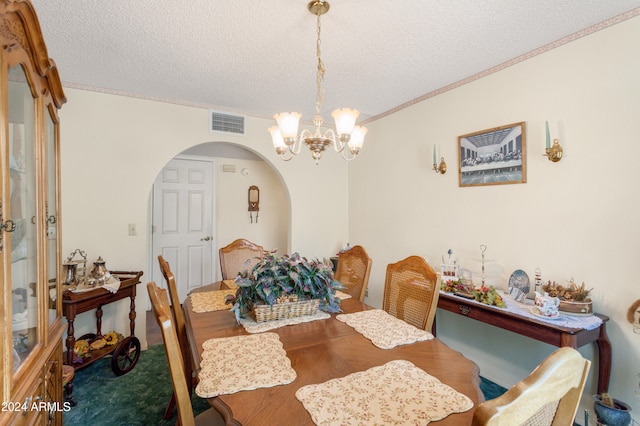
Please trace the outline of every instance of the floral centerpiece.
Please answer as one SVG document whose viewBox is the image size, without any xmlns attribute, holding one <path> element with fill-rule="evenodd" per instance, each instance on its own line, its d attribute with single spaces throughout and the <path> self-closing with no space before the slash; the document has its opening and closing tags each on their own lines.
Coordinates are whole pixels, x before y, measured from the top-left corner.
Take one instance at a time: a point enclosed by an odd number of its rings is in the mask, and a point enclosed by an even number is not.
<svg viewBox="0 0 640 426">
<path fill-rule="evenodd" d="M 449 293 L 464 292 L 468 292 L 470 287 L 460 279 L 454 280 L 447 280 L 443 278 L 441 282 L 441 290 Z"/>
<path fill-rule="evenodd" d="M 482 285 L 482 286 L 473 290 L 474 299 L 485 304 L 492 305 L 500 307 L 506 307 L 506 304 L 502 298 L 498 293 L 493 286 L 488 286 Z"/>
<path fill-rule="evenodd" d="M 556 297 L 560 299 L 559 310 L 564 312 L 585 315 L 589 315 L 593 313 L 592 301 L 590 297 L 590 293 L 592 289 L 586 289 L 584 281 L 580 286 L 575 283 L 572 277 L 565 286 L 549 280 L 547 284 L 542 285 L 542 290 L 552 297 Z"/>
<path fill-rule="evenodd" d="M 90 348 L 88 340 L 84 339 L 76 340 L 74 344 L 73 353 L 73 363 L 83 363 L 85 358 L 87 358 L 91 356 L 90 352 Z"/>
<path fill-rule="evenodd" d="M 235 314 L 237 319 L 247 316 L 248 312 L 258 305 L 265 305 L 274 306 L 282 303 L 315 300 L 319 300 L 319 308 L 327 312 L 341 312 L 340 301 L 334 292 L 345 287 L 339 281 L 335 280 L 330 262 L 304 258 L 295 252 L 294 254 L 277 257 L 273 254 L 267 254 L 249 271 L 245 271 L 236 277 L 235 282 L 238 286 L 235 296 L 230 296 L 226 303 L 234 303 L 231 309 Z"/>
<path fill-rule="evenodd" d="M 589 296 L 591 289 L 587 290 L 585 287 L 584 281 L 579 287 L 572 278 L 566 287 L 555 282 L 550 281 L 542 286 L 542 290 L 548 293 L 552 297 L 557 297 L 562 300 L 573 302 L 590 302 L 591 300 Z"/>
<path fill-rule="evenodd" d="M 91 351 L 103 349 L 106 346 L 112 346 L 118 344 L 123 339 L 123 335 L 113 330 L 101 337 L 97 337 L 91 340 L 86 339 L 76 340 L 74 345 L 73 354 L 73 363 L 82 364 L 86 358 L 90 358 L 92 355 Z"/>
<path fill-rule="evenodd" d="M 441 287 L 441 291 L 452 293 L 473 299 L 481 303 L 501 307 L 505 307 L 506 305 L 504 301 L 493 286 L 487 286 L 483 285 L 474 289 L 469 285 L 465 284 L 463 280 L 457 279 L 459 280 L 442 280 Z"/>
</svg>

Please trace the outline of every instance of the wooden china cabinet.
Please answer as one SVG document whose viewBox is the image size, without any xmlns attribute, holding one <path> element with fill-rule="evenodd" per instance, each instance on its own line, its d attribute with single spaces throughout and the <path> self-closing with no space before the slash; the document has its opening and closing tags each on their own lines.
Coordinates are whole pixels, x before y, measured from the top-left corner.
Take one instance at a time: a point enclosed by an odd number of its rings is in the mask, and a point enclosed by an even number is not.
<svg viewBox="0 0 640 426">
<path fill-rule="evenodd" d="M 0 305 L 0 363 L 2 368 L 0 425 L 62 424 L 64 408 L 62 378 L 62 337 L 65 327 L 62 317 L 61 276 L 61 245 L 59 127 L 58 110 L 66 101 L 55 64 L 49 57 L 33 5 L 27 0 L 0 0 L 0 181 L 2 188 L 0 203 L 0 291 L 3 299 Z"/>
</svg>

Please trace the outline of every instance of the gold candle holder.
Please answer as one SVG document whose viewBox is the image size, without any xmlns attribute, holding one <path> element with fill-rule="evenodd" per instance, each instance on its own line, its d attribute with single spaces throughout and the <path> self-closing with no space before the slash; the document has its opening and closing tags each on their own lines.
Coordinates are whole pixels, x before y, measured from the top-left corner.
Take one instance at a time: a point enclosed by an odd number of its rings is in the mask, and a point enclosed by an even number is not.
<svg viewBox="0 0 640 426">
<path fill-rule="evenodd" d="M 563 150 L 560 144 L 559 143 L 558 139 L 554 139 L 552 146 L 545 149 L 545 154 L 548 158 L 549 160 L 553 162 L 557 162 L 561 160 L 563 155 Z"/>
<path fill-rule="evenodd" d="M 442 158 L 441 156 L 441 160 L 439 164 L 434 163 L 433 166 L 433 170 L 437 173 L 441 174 L 445 174 L 446 172 L 447 166 L 443 156 Z"/>
</svg>

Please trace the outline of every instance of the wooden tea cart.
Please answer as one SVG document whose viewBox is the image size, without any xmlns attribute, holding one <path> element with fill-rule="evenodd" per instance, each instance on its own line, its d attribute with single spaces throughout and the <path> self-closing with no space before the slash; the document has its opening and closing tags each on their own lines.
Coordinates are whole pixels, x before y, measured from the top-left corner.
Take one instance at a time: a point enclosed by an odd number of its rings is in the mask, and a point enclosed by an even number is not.
<svg viewBox="0 0 640 426">
<path fill-rule="evenodd" d="M 111 368 L 116 375 L 122 375 L 132 370 L 138 361 L 140 354 L 140 340 L 134 335 L 136 314 L 135 307 L 136 287 L 139 282 L 143 272 L 133 272 L 113 271 L 110 273 L 120 279 L 120 286 L 117 292 L 113 293 L 104 288 L 100 287 L 84 292 L 74 292 L 68 289 L 63 292 L 63 313 L 68 323 L 66 343 L 66 351 L 63 358 L 65 364 L 73 366 L 76 370 L 81 369 L 106 356 L 112 354 Z M 91 350 L 89 356 L 83 359 L 82 363 L 73 363 L 75 340 L 86 340 L 90 342 L 104 337 L 101 330 L 103 313 L 102 307 L 110 303 L 127 298 L 130 297 L 130 309 L 129 313 L 130 327 L 130 335 L 121 339 L 116 345 L 107 345 L 99 349 Z M 96 310 L 96 333 L 85 334 L 78 339 L 74 337 L 74 323 L 76 315 L 94 309 Z"/>
</svg>

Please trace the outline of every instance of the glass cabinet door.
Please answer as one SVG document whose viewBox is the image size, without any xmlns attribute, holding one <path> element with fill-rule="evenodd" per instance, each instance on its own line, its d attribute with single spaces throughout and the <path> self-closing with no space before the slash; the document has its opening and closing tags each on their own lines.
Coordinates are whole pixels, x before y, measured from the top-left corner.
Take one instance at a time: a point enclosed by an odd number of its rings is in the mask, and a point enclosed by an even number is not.
<svg viewBox="0 0 640 426">
<path fill-rule="evenodd" d="M 58 145 L 56 141 L 56 128 L 54 122 L 49 113 L 47 112 L 45 122 L 45 133 L 46 141 L 45 145 L 46 153 L 46 176 L 47 196 L 46 200 L 47 230 L 47 251 L 48 297 L 49 326 L 56 320 L 58 301 L 58 294 L 59 272 L 58 267 L 59 263 L 58 240 L 58 218 L 57 181 L 58 177 L 57 166 L 57 157 Z"/>
<path fill-rule="evenodd" d="M 13 341 L 13 372 L 17 370 L 38 343 L 38 337 L 37 270 L 37 229 L 38 228 L 36 194 L 37 177 L 35 164 L 36 155 L 35 104 L 22 67 L 18 65 L 9 69 L 8 98 L 10 193 L 10 203 L 4 209 L 5 219 L 9 219 L 15 226 L 12 232 L 5 233 L 6 238 L 11 240 L 6 245 L 11 251 L 5 255 L 10 256 L 12 341 Z"/>
</svg>

